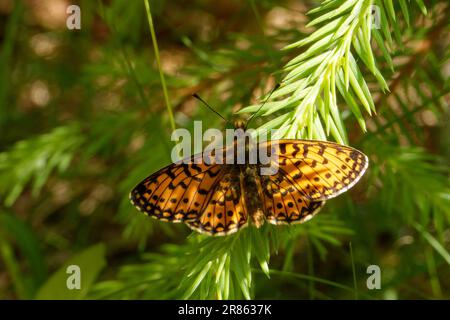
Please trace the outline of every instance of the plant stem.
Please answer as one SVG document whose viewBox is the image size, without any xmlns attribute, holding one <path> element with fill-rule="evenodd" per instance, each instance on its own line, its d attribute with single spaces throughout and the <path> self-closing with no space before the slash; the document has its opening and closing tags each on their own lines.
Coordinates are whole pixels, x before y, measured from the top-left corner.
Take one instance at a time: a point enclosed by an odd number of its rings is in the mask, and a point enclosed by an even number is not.
<svg viewBox="0 0 450 320">
<path fill-rule="evenodd" d="M 165 79 L 161 65 L 159 51 L 155 32 L 154 27 L 149 1 L 148 0 L 144 0 L 145 5 L 147 14 L 148 21 L 154 49 L 154 52 L 158 68 L 160 76 L 161 84 L 162 85 L 165 102 L 167 109 L 172 130 L 176 129 L 172 108 L 169 98 L 167 89 Z"/>
<path fill-rule="evenodd" d="M 353 276 L 354 288 L 354 299 L 357 300 L 358 300 L 358 291 L 356 277 L 355 265 L 354 261 L 352 245 L 350 241 L 349 243 L 350 255 L 351 259 L 352 269 Z"/>
</svg>

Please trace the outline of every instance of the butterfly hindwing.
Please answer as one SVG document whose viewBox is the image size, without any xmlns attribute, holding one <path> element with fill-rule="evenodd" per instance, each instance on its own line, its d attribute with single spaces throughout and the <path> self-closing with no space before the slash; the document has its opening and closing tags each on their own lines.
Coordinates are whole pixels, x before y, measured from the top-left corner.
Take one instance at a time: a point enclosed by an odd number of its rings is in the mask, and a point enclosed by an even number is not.
<svg viewBox="0 0 450 320">
<path fill-rule="evenodd" d="M 266 147 L 267 144 L 275 144 L 278 157 L 277 161 L 273 162 L 277 169 L 285 175 L 291 185 L 296 187 L 302 196 L 313 201 L 320 201 L 332 198 L 344 192 L 353 186 L 361 177 L 364 173 L 368 165 L 368 159 L 363 153 L 350 147 L 334 143 L 321 141 L 297 140 L 286 140 L 264 142 L 261 147 Z"/>
<path fill-rule="evenodd" d="M 292 224 L 305 222 L 311 218 L 321 209 L 325 202 L 326 201 L 318 201 L 316 202 L 306 199 L 298 189 L 289 181 L 288 177 L 280 172 L 271 176 L 261 176 L 261 185 L 263 189 L 263 204 L 267 222 L 273 224 Z"/>
<path fill-rule="evenodd" d="M 202 209 L 199 217 L 195 220 L 185 222 L 189 227 L 201 233 L 212 235 L 227 235 L 235 232 L 247 224 L 247 210 L 243 198 L 243 191 L 241 188 L 239 177 L 239 169 L 231 165 L 224 166 L 225 172 L 210 190 L 210 196 Z"/>
</svg>

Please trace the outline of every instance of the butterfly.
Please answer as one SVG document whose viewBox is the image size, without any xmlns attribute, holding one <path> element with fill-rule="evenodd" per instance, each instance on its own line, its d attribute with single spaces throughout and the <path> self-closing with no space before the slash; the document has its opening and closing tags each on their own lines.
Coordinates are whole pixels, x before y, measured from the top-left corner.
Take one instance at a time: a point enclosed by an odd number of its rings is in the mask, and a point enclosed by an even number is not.
<svg viewBox="0 0 450 320">
<path fill-rule="evenodd" d="M 145 214 L 160 220 L 178 223 L 183 222 L 192 229 L 201 233 L 216 236 L 229 235 L 250 224 L 258 228 L 266 222 L 276 225 L 302 223 L 312 218 L 323 206 L 326 200 L 335 197 L 351 188 L 361 178 L 368 166 L 368 157 L 361 152 L 350 147 L 331 142 L 310 140 L 284 139 L 261 142 L 257 147 L 269 150 L 276 144 L 276 162 L 270 164 L 276 167 L 276 173 L 269 175 L 262 175 L 260 171 L 261 164 L 252 164 L 248 162 L 241 164 L 223 164 L 215 162 L 213 158 L 199 163 L 195 161 L 204 156 L 202 153 L 192 156 L 189 161 L 177 162 L 163 168 L 145 179 L 130 192 L 131 203 Z M 244 127 L 241 123 L 236 127 Z"/>
</svg>

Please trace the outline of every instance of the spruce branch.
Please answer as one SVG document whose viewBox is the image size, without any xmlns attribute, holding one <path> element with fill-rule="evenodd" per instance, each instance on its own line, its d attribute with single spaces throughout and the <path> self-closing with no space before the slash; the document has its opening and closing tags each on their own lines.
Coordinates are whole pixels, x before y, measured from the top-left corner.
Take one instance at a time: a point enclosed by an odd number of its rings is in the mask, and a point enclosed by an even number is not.
<svg viewBox="0 0 450 320">
<path fill-rule="evenodd" d="M 350 234 L 350 230 L 344 227 L 341 222 L 331 218 L 312 220 L 306 229 L 299 226 L 287 228 L 266 225 L 258 231 L 253 225 L 246 228 L 235 234 L 225 237 L 217 238 L 194 235 L 184 245 L 163 245 L 160 253 L 144 254 L 145 263 L 125 267 L 120 270 L 118 280 L 99 282 L 91 293 L 92 298 L 105 299 L 133 298 L 164 299 L 247 299 L 254 298 L 254 273 L 261 273 L 270 278 L 269 262 L 272 251 L 287 251 L 290 244 L 297 238 L 302 235 L 308 234 L 321 256 L 326 254 L 325 244 L 339 245 L 338 236 Z M 314 281 L 323 282 L 325 281 L 314 277 Z"/>
<path fill-rule="evenodd" d="M 388 90 L 388 85 L 377 65 L 371 42 L 373 34 L 391 68 L 393 67 L 388 47 L 393 47 L 389 27 L 393 28 L 397 34 L 399 28 L 391 1 L 351 0 L 331 0 L 322 2 L 320 6 L 310 11 L 309 15 L 318 15 L 307 26 L 319 26 L 312 34 L 305 38 L 286 46 L 284 50 L 308 48 L 285 65 L 284 70 L 285 75 L 280 88 L 272 95 L 271 100 L 258 114 L 262 116 L 277 116 L 257 129 L 260 130 L 279 129 L 275 137 L 319 139 L 325 140 L 330 134 L 339 143 L 347 143 L 347 135 L 343 122 L 342 112 L 338 106 L 338 98 L 342 99 L 356 119 L 364 133 L 366 129 L 363 111 L 370 115 L 376 112 L 374 102 L 361 67 L 365 67 L 375 79 L 383 92 Z M 381 32 L 372 27 L 372 6 L 375 2 L 381 9 Z M 259 108 L 256 104 L 242 109 L 240 113 L 254 112 Z M 405 17 L 409 17 L 406 6 L 402 5 L 402 11 Z"/>
</svg>

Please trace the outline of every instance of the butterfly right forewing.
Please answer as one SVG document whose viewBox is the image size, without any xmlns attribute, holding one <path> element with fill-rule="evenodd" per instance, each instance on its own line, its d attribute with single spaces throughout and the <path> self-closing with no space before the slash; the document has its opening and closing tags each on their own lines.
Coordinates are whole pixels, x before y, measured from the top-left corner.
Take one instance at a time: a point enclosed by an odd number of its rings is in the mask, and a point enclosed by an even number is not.
<svg viewBox="0 0 450 320">
<path fill-rule="evenodd" d="M 277 171 L 282 172 L 291 185 L 295 186 L 304 198 L 314 201 L 320 201 L 330 199 L 344 192 L 353 186 L 363 175 L 368 166 L 368 157 L 361 152 L 353 148 L 335 143 L 323 141 L 301 140 L 293 140 L 286 139 L 282 140 L 264 142 L 261 147 L 265 148 L 269 145 L 275 145 L 278 158 L 272 163 L 277 167 Z"/>
</svg>

